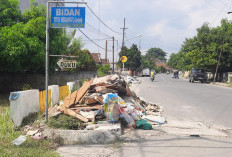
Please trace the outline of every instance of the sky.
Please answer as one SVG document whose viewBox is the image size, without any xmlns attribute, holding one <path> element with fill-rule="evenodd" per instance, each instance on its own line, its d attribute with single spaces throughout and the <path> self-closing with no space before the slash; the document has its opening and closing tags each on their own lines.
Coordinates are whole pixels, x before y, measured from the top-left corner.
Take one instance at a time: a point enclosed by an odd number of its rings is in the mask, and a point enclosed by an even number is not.
<svg viewBox="0 0 232 157">
<path fill-rule="evenodd" d="M 106 38 L 108 41 L 108 56 L 111 62 L 112 60 L 112 37 L 115 36 L 115 49 L 116 59 L 118 59 L 117 52 L 117 48 L 118 46 L 118 53 L 122 44 L 122 34 L 123 20 L 126 17 L 126 26 L 125 45 L 129 48 L 133 43 L 137 44 L 143 54 L 145 54 L 149 48 L 157 47 L 163 49 L 167 54 L 167 59 L 171 53 L 177 53 L 181 47 L 186 38 L 190 38 L 196 35 L 196 29 L 202 26 L 206 22 L 208 22 L 210 27 L 215 27 L 219 25 L 222 18 L 227 18 L 228 20 L 232 20 L 232 14 L 227 14 L 228 11 L 232 11 L 232 0 L 86 0 L 87 4 L 102 21 L 115 32 L 112 31 L 105 26 L 93 15 L 87 7 L 86 10 L 86 27 L 81 29 L 85 34 L 101 47 L 100 48 L 87 39 L 81 32 L 77 31 L 76 38 L 81 37 L 85 45 L 84 48 L 89 49 L 91 53 L 96 52 L 101 53 L 101 57 L 105 58 L 105 48 Z M 82 7 L 86 5 L 78 5 Z"/>
</svg>

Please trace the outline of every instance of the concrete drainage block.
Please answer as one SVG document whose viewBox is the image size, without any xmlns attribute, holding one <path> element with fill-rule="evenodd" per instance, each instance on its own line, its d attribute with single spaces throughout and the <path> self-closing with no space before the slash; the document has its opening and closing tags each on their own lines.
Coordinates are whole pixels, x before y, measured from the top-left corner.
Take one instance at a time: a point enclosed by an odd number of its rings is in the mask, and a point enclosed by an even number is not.
<svg viewBox="0 0 232 157">
<path fill-rule="evenodd" d="M 103 127 L 107 129 L 100 129 L 100 127 L 99 126 L 99 130 L 68 130 L 52 129 L 48 129 L 44 130 L 43 135 L 48 137 L 49 139 L 53 139 L 60 138 L 63 140 L 63 144 L 106 144 L 115 142 L 119 140 L 119 135 L 121 135 L 121 129 L 119 124 L 118 126 L 113 126 L 113 130 L 109 129 L 109 127 Z M 118 127 L 119 126 L 120 130 L 119 131 Z M 116 130 L 115 127 L 116 127 L 118 128 Z"/>
</svg>

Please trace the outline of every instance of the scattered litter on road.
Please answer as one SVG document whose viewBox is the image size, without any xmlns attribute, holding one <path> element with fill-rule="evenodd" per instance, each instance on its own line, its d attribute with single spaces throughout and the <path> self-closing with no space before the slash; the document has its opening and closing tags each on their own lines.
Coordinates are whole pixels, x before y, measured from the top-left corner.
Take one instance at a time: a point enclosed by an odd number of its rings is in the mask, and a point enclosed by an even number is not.
<svg viewBox="0 0 232 157">
<path fill-rule="evenodd" d="M 152 129 L 152 125 L 146 120 L 144 119 L 142 119 L 136 122 L 136 127 L 144 130 L 151 130 Z"/>
<path fill-rule="evenodd" d="M 38 133 L 40 131 L 38 130 L 29 130 L 26 135 L 28 136 L 32 136 Z"/>
<path fill-rule="evenodd" d="M 195 134 L 191 134 L 190 137 L 200 137 L 200 135 Z"/>
<path fill-rule="evenodd" d="M 20 135 L 18 138 L 12 141 L 13 144 L 18 146 L 19 145 L 20 145 L 24 142 L 26 141 L 26 136 Z"/>
<path fill-rule="evenodd" d="M 165 122 L 165 117 L 157 116 L 149 115 L 145 115 L 141 118 L 146 119 L 147 119 L 147 120 L 161 124 L 164 124 Z"/>
</svg>

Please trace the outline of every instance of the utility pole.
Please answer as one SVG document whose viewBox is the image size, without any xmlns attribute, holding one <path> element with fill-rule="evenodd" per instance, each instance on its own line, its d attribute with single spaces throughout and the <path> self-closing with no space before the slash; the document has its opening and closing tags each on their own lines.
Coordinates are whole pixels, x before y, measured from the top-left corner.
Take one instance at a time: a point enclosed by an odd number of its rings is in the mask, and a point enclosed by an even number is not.
<svg viewBox="0 0 232 157">
<path fill-rule="evenodd" d="M 49 75 L 49 4 L 51 3 L 47 2 L 47 6 L 46 21 L 46 57 L 45 72 L 45 102 L 46 100 L 45 105 L 45 122 L 48 122 L 48 91 Z"/>
<path fill-rule="evenodd" d="M 214 83 L 215 83 L 217 75 L 219 65 L 221 56 L 223 51 L 224 45 L 224 38 L 223 40 L 221 49 L 217 63 L 216 70 L 214 78 Z"/>
<path fill-rule="evenodd" d="M 107 62 L 107 49 L 108 41 L 106 40 L 105 53 L 105 59 Z"/>
<path fill-rule="evenodd" d="M 124 19 L 124 24 L 123 28 L 119 28 L 122 29 L 123 29 L 123 36 L 122 43 L 122 47 L 121 52 L 122 50 L 122 57 L 123 55 L 123 48 L 125 44 L 124 40 L 125 38 L 125 30 L 129 28 L 126 28 L 125 25 L 125 17 Z"/>
<path fill-rule="evenodd" d="M 112 37 L 113 41 L 112 50 L 113 48 L 113 66 L 112 73 L 114 73 L 114 37 Z"/>
</svg>

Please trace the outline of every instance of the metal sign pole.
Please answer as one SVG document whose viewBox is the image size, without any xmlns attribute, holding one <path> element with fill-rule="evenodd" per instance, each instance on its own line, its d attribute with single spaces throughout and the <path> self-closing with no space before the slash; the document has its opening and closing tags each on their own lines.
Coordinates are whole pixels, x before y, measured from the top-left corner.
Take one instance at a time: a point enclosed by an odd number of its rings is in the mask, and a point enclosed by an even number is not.
<svg viewBox="0 0 232 157">
<path fill-rule="evenodd" d="M 47 2 L 47 8 L 46 23 L 46 65 L 45 80 L 45 91 L 46 89 L 45 95 L 46 99 L 45 114 L 45 122 L 48 122 L 48 90 L 49 74 L 49 2 Z"/>
<path fill-rule="evenodd" d="M 52 3 L 70 3 L 83 4 L 87 4 L 86 2 L 82 2 L 66 1 L 48 1 L 47 4 L 46 22 L 46 57 L 45 74 L 45 97 L 46 101 L 45 110 L 45 122 L 48 122 L 48 90 L 49 74 L 49 24 L 50 20 L 49 13 L 49 4 Z"/>
<path fill-rule="evenodd" d="M 124 71 L 124 61 L 123 63 L 123 73 Z"/>
</svg>

